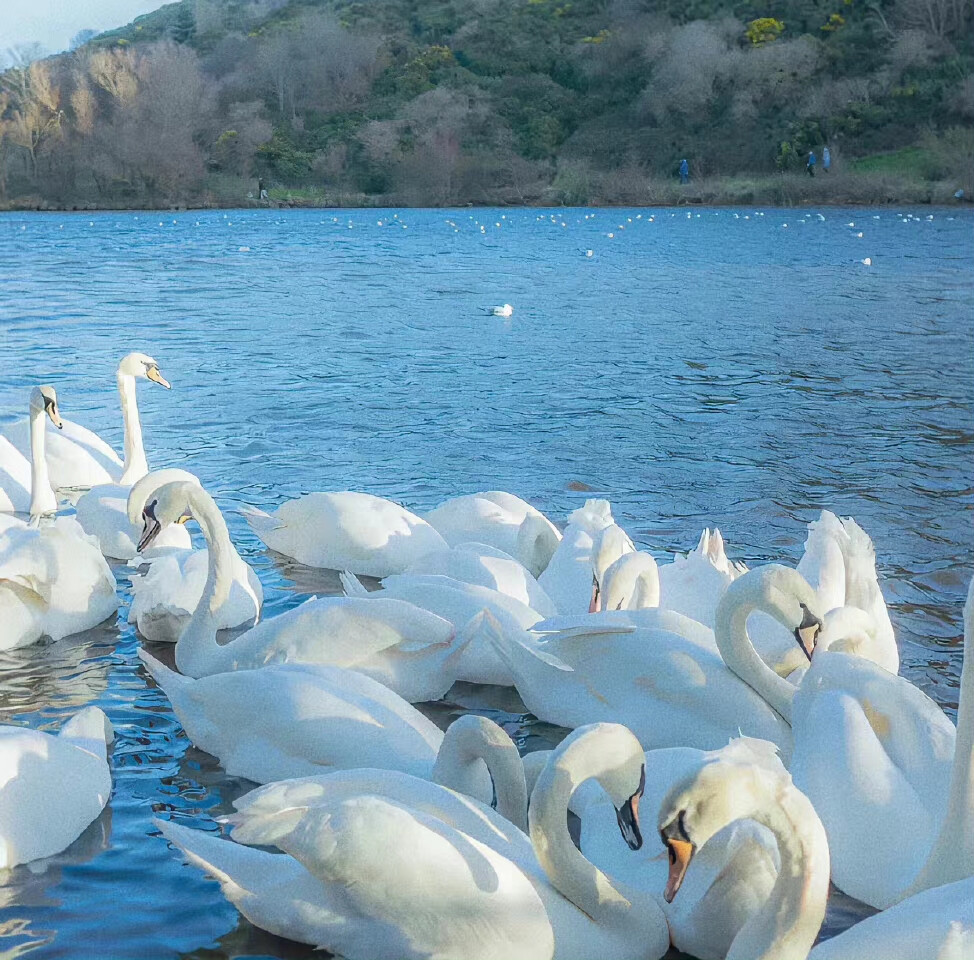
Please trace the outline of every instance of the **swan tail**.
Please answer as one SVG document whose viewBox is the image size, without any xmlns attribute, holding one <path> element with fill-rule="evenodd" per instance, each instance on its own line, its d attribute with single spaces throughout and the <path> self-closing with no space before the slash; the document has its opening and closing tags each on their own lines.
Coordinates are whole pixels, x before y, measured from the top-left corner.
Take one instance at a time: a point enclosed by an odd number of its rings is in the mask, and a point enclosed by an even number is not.
<svg viewBox="0 0 974 960">
<path fill-rule="evenodd" d="M 244 505 L 240 508 L 240 512 L 245 518 L 248 524 L 262 542 L 266 542 L 266 536 L 281 528 L 284 524 L 277 518 L 258 508 Z"/>
<path fill-rule="evenodd" d="M 340 578 L 346 597 L 369 597 L 369 592 L 364 586 L 355 574 L 348 571 L 341 571 Z"/>
<path fill-rule="evenodd" d="M 533 657 L 561 671 L 571 672 L 572 668 L 558 657 L 541 649 L 540 644 L 532 643 L 523 637 L 506 635 L 496 617 L 485 609 L 475 616 L 463 630 L 470 640 L 477 636 L 491 647 L 502 661 L 513 673 L 515 669 L 514 647 L 520 647 Z"/>
<path fill-rule="evenodd" d="M 114 731 L 111 723 L 105 713 L 97 706 L 90 706 L 78 712 L 60 728 L 59 737 L 71 742 L 104 760 L 107 755 L 107 746 L 114 741 Z"/>
<path fill-rule="evenodd" d="M 181 693 L 188 693 L 191 686 L 195 683 L 194 679 L 183 675 L 170 669 L 142 648 L 138 652 L 139 657 L 142 661 L 150 675 L 159 687 L 171 701 Z"/>
<path fill-rule="evenodd" d="M 169 821 L 154 819 L 153 823 L 173 846 L 179 849 L 189 862 L 198 867 L 218 881 L 228 899 L 235 903 L 254 890 L 266 885 L 269 867 L 276 865 L 277 855 L 232 842 L 208 831 L 194 829 Z"/>
</svg>

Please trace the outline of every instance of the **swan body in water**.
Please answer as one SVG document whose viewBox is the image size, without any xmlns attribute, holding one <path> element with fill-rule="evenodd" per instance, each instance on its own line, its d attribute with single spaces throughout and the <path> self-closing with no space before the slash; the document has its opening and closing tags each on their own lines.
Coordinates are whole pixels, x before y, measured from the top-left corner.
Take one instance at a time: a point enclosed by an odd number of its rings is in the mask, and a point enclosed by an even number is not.
<svg viewBox="0 0 974 960">
<path fill-rule="evenodd" d="M 18 864 L 52 856 L 68 847 L 101 812 L 110 797 L 112 784 L 106 753 L 113 738 L 112 727 L 104 713 L 98 707 L 87 707 L 65 723 L 56 736 L 19 726 L 0 725 L 0 868 L 6 869 Z"/>
<path fill-rule="evenodd" d="M 391 689 L 411 701 L 441 698 L 455 681 L 464 643 L 451 623 L 429 611 L 399 600 L 334 597 L 311 599 L 296 608 L 262 622 L 227 643 L 219 644 L 216 636 L 235 582 L 235 552 L 224 520 L 214 500 L 196 483 L 178 481 L 162 485 L 143 507 L 144 533 L 139 545 L 143 549 L 151 545 L 158 531 L 177 519 L 190 515 L 199 523 L 207 542 L 206 581 L 197 597 L 195 609 L 176 642 L 175 659 L 180 671 L 194 678 L 236 670 L 256 670 L 282 664 L 318 664 L 352 668 L 388 685 Z"/>
<path fill-rule="evenodd" d="M 293 806 L 246 804 L 232 819 L 234 843 L 169 823 L 157 823 L 163 832 L 193 862 L 218 879 L 226 895 L 254 924 L 355 960 L 411 960 L 436 956 L 445 960 L 592 960 L 657 960 L 669 944 L 665 920 L 653 897 L 606 876 L 576 849 L 569 834 L 566 813 L 574 791 L 594 776 L 615 804 L 623 837 L 634 848 L 643 844 L 637 808 L 645 779 L 642 749 L 627 730 L 611 723 L 576 730 L 554 751 L 533 789 L 527 836 L 488 808 L 445 789 L 400 775 L 373 785 L 369 771 L 356 771 L 364 780 L 360 794 L 336 782 L 335 789 Z M 241 845 L 277 846 L 285 856 Z"/>
<path fill-rule="evenodd" d="M 522 499 L 504 491 L 488 491 L 457 497 L 445 501 L 423 516 L 437 531 L 452 548 L 471 542 L 482 543 L 500 550 L 519 561 L 536 579 L 545 570 L 561 539 L 561 535 L 553 524 L 538 510 Z"/>
<path fill-rule="evenodd" d="M 309 494 L 284 503 L 272 514 L 253 508 L 245 508 L 244 515 L 259 539 L 271 550 L 309 566 L 338 570 L 347 570 L 360 575 L 383 577 L 404 571 L 424 554 L 447 547 L 446 542 L 429 523 L 410 511 L 391 501 L 365 493 L 345 491 Z"/>
<path fill-rule="evenodd" d="M 69 420 L 63 421 L 63 430 L 58 433 L 49 432 L 47 454 L 51 483 L 55 489 L 84 489 L 101 484 L 132 484 L 148 472 L 136 397 L 136 380 L 143 379 L 158 383 L 168 389 L 170 385 L 160 373 L 158 363 L 150 356 L 140 353 L 129 353 L 120 363 L 117 372 L 117 381 L 124 424 L 124 462 L 109 445 L 95 433 Z M 22 453 L 27 455 L 30 445 L 29 425 L 21 421 L 0 429 L 1 433 Z"/>
<path fill-rule="evenodd" d="M 869 661 L 821 643 L 794 699 L 795 752 L 792 770 L 796 782 L 812 801 L 827 831 L 832 852 L 832 881 L 848 894 L 883 910 L 907 895 L 974 875 L 974 580 L 964 609 L 964 654 L 956 729 L 932 700 L 906 680 Z M 865 634 L 875 623 L 866 613 L 857 613 Z"/>
<path fill-rule="evenodd" d="M 33 388 L 31 395 L 31 526 L 11 519 L 0 527 L 0 641 L 0 648 L 7 649 L 28 645 L 45 635 L 54 640 L 91 628 L 111 616 L 118 607 L 115 579 L 94 541 L 87 537 L 73 518 L 61 517 L 51 520 L 41 516 L 57 507 L 48 478 L 45 451 L 44 419 L 49 417 L 56 426 L 60 422 L 56 394 L 51 386 Z"/>
</svg>

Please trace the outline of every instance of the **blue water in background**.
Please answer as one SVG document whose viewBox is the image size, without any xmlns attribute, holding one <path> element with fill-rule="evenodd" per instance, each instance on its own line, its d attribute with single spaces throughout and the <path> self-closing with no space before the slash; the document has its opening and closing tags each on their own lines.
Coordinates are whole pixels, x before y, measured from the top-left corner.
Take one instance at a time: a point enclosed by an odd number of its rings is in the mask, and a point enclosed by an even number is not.
<svg viewBox="0 0 974 960">
<path fill-rule="evenodd" d="M 822 507 L 856 517 L 873 539 L 907 675 L 954 714 L 960 668 L 961 606 L 974 563 L 974 231 L 974 217 L 963 209 L 477 210 L 267 211 L 3 215 L 0 219 L 0 421 L 23 418 L 31 385 L 54 383 L 63 416 L 96 430 L 121 450 L 122 427 L 113 375 L 121 355 L 137 349 L 155 356 L 174 389 L 139 384 L 139 402 L 150 466 L 181 466 L 196 473 L 222 506 L 241 554 L 256 567 L 266 588 L 265 616 L 282 611 L 312 593 L 338 592 L 337 576 L 272 562 L 235 510 L 243 502 L 265 507 L 313 490 L 363 489 L 423 511 L 452 495 L 503 488 L 527 498 L 559 523 L 588 496 L 608 497 L 617 521 L 658 558 L 693 546 L 703 526 L 718 524 L 736 561 L 798 560 L 808 523 Z M 306 957 L 311 951 L 255 931 L 194 868 L 184 867 L 150 825 L 154 811 L 203 824 L 249 787 L 187 744 L 161 693 L 146 686 L 125 612 L 128 573 L 119 565 L 121 620 L 73 639 L 0 654 L 0 720 L 53 729 L 86 702 L 101 704 L 116 725 L 115 794 L 106 814 L 64 855 L 0 875 L 0 950 L 39 958 Z M 511 691 L 460 686 L 449 703 L 430 710 L 442 725 L 467 708 L 490 714 L 529 747 L 562 733 L 532 719 Z M 851 902 L 837 897 L 826 926 L 832 934 L 862 914 Z M 510 320 L 489 316 L 486 308 L 507 302 L 515 307 Z"/>
</svg>

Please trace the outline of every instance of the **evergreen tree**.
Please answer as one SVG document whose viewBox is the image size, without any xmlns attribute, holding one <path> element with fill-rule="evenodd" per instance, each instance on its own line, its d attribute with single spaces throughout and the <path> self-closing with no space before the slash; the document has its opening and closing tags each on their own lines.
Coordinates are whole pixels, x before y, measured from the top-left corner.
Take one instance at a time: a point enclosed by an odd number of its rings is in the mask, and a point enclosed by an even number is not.
<svg viewBox="0 0 974 960">
<path fill-rule="evenodd" d="M 186 44 L 194 38 L 196 33 L 196 26 L 194 14 L 189 4 L 185 2 L 180 5 L 171 28 L 171 37 L 177 44 Z"/>
</svg>

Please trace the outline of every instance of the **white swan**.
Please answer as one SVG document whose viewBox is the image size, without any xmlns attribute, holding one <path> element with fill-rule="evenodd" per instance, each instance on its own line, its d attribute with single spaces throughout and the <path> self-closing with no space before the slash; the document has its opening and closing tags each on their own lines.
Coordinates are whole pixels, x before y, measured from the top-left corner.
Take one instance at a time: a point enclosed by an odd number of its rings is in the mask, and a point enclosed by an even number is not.
<svg viewBox="0 0 974 960">
<path fill-rule="evenodd" d="M 147 473 L 132 485 L 106 484 L 96 486 L 85 492 L 76 502 L 76 516 L 84 531 L 97 539 L 104 555 L 112 559 L 132 560 L 137 554 L 136 546 L 142 532 L 141 509 L 151 493 L 164 483 L 179 480 L 199 483 L 198 478 L 184 470 L 171 468 Z M 157 554 L 164 549 L 189 550 L 192 545 L 191 538 L 183 526 L 177 523 L 162 530 L 154 541 L 154 549 Z"/>
<path fill-rule="evenodd" d="M 455 681 L 463 643 L 450 623 L 432 613 L 397 600 L 330 597 L 309 600 L 297 608 L 264 621 L 225 644 L 219 644 L 216 636 L 237 576 L 234 563 L 235 554 L 225 522 L 215 502 L 198 484 L 179 481 L 165 485 L 155 492 L 143 510 L 145 532 L 139 547 L 151 545 L 156 531 L 190 512 L 202 529 L 208 545 L 206 581 L 197 594 L 194 611 L 178 638 L 175 654 L 177 666 L 186 675 L 198 677 L 234 670 L 252 670 L 282 663 L 310 663 L 352 668 L 385 684 L 400 695 L 414 701 L 441 698 Z"/>
<path fill-rule="evenodd" d="M 489 610 L 501 631 L 515 635 L 539 621 L 540 614 L 511 596 L 492 589 L 437 575 L 396 575 L 383 580 L 381 590 L 369 592 L 354 576 L 343 572 L 341 578 L 346 594 L 373 602 L 379 598 L 402 599 L 446 619 L 459 631 L 463 630 L 466 642 L 457 665 L 457 679 L 469 682 L 508 686 L 513 685 L 513 674 L 491 644 L 485 640 L 481 629 L 465 629 L 482 610 Z"/>
<path fill-rule="evenodd" d="M 618 808 L 620 828 L 630 845 L 639 846 L 638 800 L 643 786 L 643 754 L 634 738 L 618 725 L 599 725 L 574 732 L 557 748 L 535 786 L 530 811 L 530 841 L 491 810 L 468 801 L 465 811 L 450 791 L 428 786 L 417 796 L 337 793 L 312 804 L 233 817 L 235 844 L 170 823 L 157 826 L 197 864 L 219 879 L 225 893 L 252 923 L 355 960 L 416 960 L 435 956 L 444 960 L 592 960 L 657 960 L 669 946 L 664 918 L 652 897 L 612 880 L 583 858 L 570 839 L 565 815 L 573 792 L 584 781 L 595 776 Z M 287 857 L 240 847 L 240 843 L 278 846 Z"/>
<path fill-rule="evenodd" d="M 833 650 L 825 636 L 794 699 L 795 754 L 792 769 L 795 781 L 811 799 L 826 828 L 833 853 L 833 880 L 843 891 L 873 906 L 885 908 L 909 894 L 974 875 L 974 584 L 972 580 L 964 612 L 964 655 L 956 729 L 934 702 L 907 681 L 864 659 Z M 859 615 L 868 626 L 868 615 Z"/>
<path fill-rule="evenodd" d="M 52 488 L 48 470 L 45 417 L 59 430 L 64 426 L 59 414 L 56 391 L 51 385 L 32 388 L 29 400 L 29 462 L 4 438 L 0 437 L 0 510 L 28 513 L 33 517 L 54 513 L 57 508 L 57 501 Z M 5 521 L 4 529 L 13 525 Z"/>
<path fill-rule="evenodd" d="M 353 670 L 319 664 L 278 663 L 251 670 L 236 670 L 195 679 L 173 672 L 141 648 L 139 655 L 155 681 L 163 689 L 192 744 L 217 757 L 230 776 L 244 776 L 259 783 L 308 776 L 327 770 L 364 766 L 394 769 L 422 777 L 429 777 L 443 736 L 439 729 L 407 702 L 380 683 Z"/>
<path fill-rule="evenodd" d="M 608 501 L 591 499 L 572 513 L 562 539 L 543 573 L 538 578 L 540 584 L 555 604 L 560 614 L 584 613 L 591 608 L 593 589 L 593 551 L 595 539 L 600 532 L 614 523 Z"/>
<path fill-rule="evenodd" d="M 404 575 L 421 575 L 446 576 L 463 582 L 488 588 L 507 595 L 534 609 L 542 616 L 554 616 L 557 612 L 554 604 L 528 569 L 520 562 L 497 548 L 479 542 L 465 542 L 446 550 L 436 550 L 422 556 L 408 568 Z"/>
<path fill-rule="evenodd" d="M 717 605 L 729 585 L 747 569 L 741 564 L 732 563 L 727 556 L 719 529 L 705 528 L 696 547 L 686 555 L 676 554 L 671 562 L 659 566 L 660 606 L 684 614 L 712 628 L 715 621 Z"/>
<path fill-rule="evenodd" d="M 112 784 L 105 751 L 113 738 L 111 724 L 98 707 L 88 707 L 63 724 L 57 736 L 21 727 L 0 725 L 0 869 L 57 854 L 68 847 L 101 812 L 110 797 Z"/>
<path fill-rule="evenodd" d="M 156 360 L 144 354 L 132 352 L 122 359 L 117 370 L 117 381 L 124 423 L 124 464 L 110 446 L 96 434 L 68 420 L 63 421 L 63 434 L 49 433 L 47 456 L 52 484 L 55 489 L 72 488 L 87 488 L 100 484 L 118 483 L 131 484 L 148 472 L 137 405 L 135 379 L 147 379 L 169 388 L 169 383 L 162 377 Z M 0 429 L 1 433 L 22 453 L 26 455 L 30 444 L 29 426 L 22 421 Z"/>
<path fill-rule="evenodd" d="M 872 618 L 872 624 L 868 632 L 860 637 L 857 655 L 869 659 L 895 674 L 899 668 L 899 657 L 891 622 L 878 582 L 874 545 L 870 538 L 852 518 L 840 519 L 828 511 L 823 511 L 818 519 L 809 523 L 804 552 L 797 568 L 818 595 L 818 608 L 825 613 L 843 607 L 853 607 L 863 610 Z M 773 658 L 789 648 L 790 638 L 778 625 L 759 614 L 750 625 L 751 635 L 764 656 Z"/>
<path fill-rule="evenodd" d="M 596 569 L 597 594 L 593 602 L 594 611 L 634 610 L 658 607 L 660 603 L 660 584 L 659 569 L 655 560 L 650 554 L 642 551 L 628 551 L 619 556 L 605 568 L 600 577 Z"/>
<path fill-rule="evenodd" d="M 115 579 L 96 543 L 86 536 L 73 518 L 61 517 L 52 522 L 43 521 L 40 527 L 14 526 L 0 534 L 0 624 L 0 650 L 32 644 L 43 635 L 54 640 L 89 629 L 113 615 L 118 607 Z"/>
<path fill-rule="evenodd" d="M 793 785 L 788 775 L 765 766 L 722 759 L 710 762 L 673 785 L 659 807 L 658 827 L 669 856 L 669 869 L 664 898 L 675 905 L 683 894 L 682 887 L 696 853 L 705 851 L 707 843 L 735 820 L 750 819 L 770 831 L 777 844 L 781 869 L 767 899 L 740 927 L 726 952 L 727 960 L 802 960 L 813 945 L 824 918 L 829 884 L 829 848 L 823 828 L 809 800 Z"/>
<path fill-rule="evenodd" d="M 145 638 L 154 642 L 177 642 L 199 604 L 205 588 L 209 567 L 209 550 L 194 550 L 183 524 L 190 517 L 185 512 L 169 525 L 151 523 L 154 536 L 142 555 L 151 561 L 146 572 L 136 571 L 131 578 L 133 595 L 127 618 Z M 228 561 L 220 568 L 230 578 L 228 594 L 212 611 L 211 625 L 214 631 L 240 626 L 259 616 L 263 600 L 262 584 L 254 571 L 239 555 L 227 537 Z M 126 504 L 126 522 L 137 547 L 145 530 L 144 507 L 165 484 L 182 480 L 199 487 L 199 479 L 183 470 L 167 469 L 152 472 L 133 485 Z M 185 536 L 186 548 L 173 547 L 174 530 Z"/>
<path fill-rule="evenodd" d="M 527 831 L 527 787 L 523 765 L 516 746 L 503 729 L 487 718 L 469 713 L 456 719 L 445 732 L 429 777 L 430 782 L 489 804 L 491 791 L 484 778 L 485 767 L 491 781 L 498 814 L 522 831 Z M 274 782 L 251 791 L 233 803 L 243 818 L 270 813 L 296 806 L 309 806 L 335 797 L 337 790 L 344 795 L 377 792 L 392 799 L 418 802 L 446 798 L 443 792 L 432 788 L 425 780 L 393 770 L 355 768 L 343 771 L 326 771 L 316 776 Z M 466 812 L 471 805 L 461 801 L 458 807 Z M 447 803 L 457 807 L 456 801 L 450 796 Z"/>
<path fill-rule="evenodd" d="M 922 957 L 938 960 L 969 960 L 974 954 L 974 877 L 929 889 L 858 923 L 838 936 L 817 945 L 809 955 L 809 960 L 917 960 Z"/>
<path fill-rule="evenodd" d="M 575 628 L 539 637 L 498 630 L 486 619 L 482 630 L 510 667 L 518 692 L 529 710 L 541 719 L 567 727 L 613 718 L 624 721 L 648 749 L 674 745 L 716 750 L 738 733 L 772 741 L 790 758 L 792 737 L 789 723 L 794 687 L 765 664 L 750 642 L 745 624 L 751 611 L 766 610 L 811 648 L 820 623 L 813 613 L 816 597 L 800 575 L 788 568 L 770 564 L 750 572 L 731 585 L 718 608 L 716 633 L 675 612 L 652 609 L 630 612 L 631 623 Z"/>
<path fill-rule="evenodd" d="M 429 523 L 396 503 L 365 493 L 347 491 L 309 494 L 283 504 L 272 514 L 253 508 L 244 508 L 243 513 L 259 539 L 271 550 L 309 566 L 339 570 L 348 570 L 356 574 L 380 577 L 402 572 L 425 553 L 447 547 L 446 542 Z"/>
<path fill-rule="evenodd" d="M 615 814 L 610 802 L 596 789 L 588 803 L 573 802 L 572 809 L 581 817 L 580 848 L 586 857 L 611 876 L 652 893 L 659 900 L 667 919 L 672 943 L 682 952 L 707 960 L 724 957 L 738 932 L 768 898 L 778 875 L 779 857 L 774 837 L 766 828 L 750 820 L 737 820 L 723 827 L 697 851 L 683 881 L 680 896 L 670 904 L 662 897 L 668 876 L 668 864 L 648 842 L 638 851 L 631 851 L 619 837 Z M 646 752 L 647 787 L 641 802 L 644 810 L 657 810 L 673 785 L 708 764 L 722 760 L 761 766 L 782 777 L 787 775 L 771 743 L 741 737 L 719 751 L 705 752 L 687 748 L 670 748 Z"/>
<path fill-rule="evenodd" d="M 483 543 L 503 551 L 523 564 L 537 578 L 547 566 L 561 538 L 557 528 L 539 511 L 522 499 L 503 491 L 487 491 L 448 499 L 423 516 L 440 534 L 451 548 L 469 542 Z"/>
<path fill-rule="evenodd" d="M 974 947 L 974 877 L 923 891 L 811 949 L 824 917 L 831 859 L 824 830 L 808 799 L 786 778 L 762 768 L 724 762 L 710 763 L 690 778 L 674 786 L 660 808 L 658 824 L 669 854 L 670 868 L 665 897 L 675 905 L 684 894 L 684 876 L 688 885 L 693 859 L 706 850 L 707 841 L 734 819 L 749 818 L 765 826 L 775 836 L 781 863 L 778 878 L 767 901 L 745 923 L 726 954 L 727 960 L 870 960 L 916 960 L 921 957 L 942 960 L 968 960 Z"/>
</svg>

